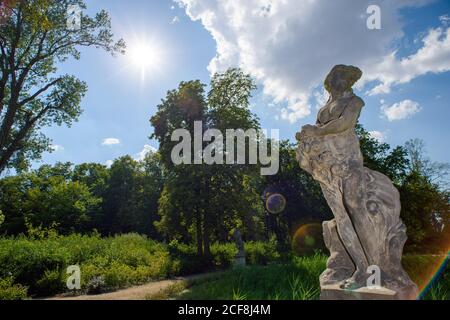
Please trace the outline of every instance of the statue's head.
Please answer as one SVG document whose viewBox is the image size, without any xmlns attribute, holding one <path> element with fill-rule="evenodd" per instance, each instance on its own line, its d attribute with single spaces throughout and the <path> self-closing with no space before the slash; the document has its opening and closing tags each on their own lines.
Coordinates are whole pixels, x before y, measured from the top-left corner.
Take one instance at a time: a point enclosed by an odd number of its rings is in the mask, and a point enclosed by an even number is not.
<svg viewBox="0 0 450 320">
<path fill-rule="evenodd" d="M 358 68 L 353 66 L 341 65 L 335 65 L 325 79 L 324 85 L 326 90 L 333 95 L 343 93 L 347 91 L 351 91 L 352 86 L 360 79 L 362 75 L 362 71 Z"/>
</svg>

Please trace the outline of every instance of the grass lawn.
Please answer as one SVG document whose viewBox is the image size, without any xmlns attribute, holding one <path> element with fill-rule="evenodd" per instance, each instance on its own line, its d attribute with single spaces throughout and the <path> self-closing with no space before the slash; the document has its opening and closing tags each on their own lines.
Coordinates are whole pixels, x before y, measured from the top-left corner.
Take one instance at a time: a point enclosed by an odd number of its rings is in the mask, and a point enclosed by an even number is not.
<svg viewBox="0 0 450 320">
<path fill-rule="evenodd" d="M 192 300 L 199 299 L 251 300 L 255 299 L 272 300 L 307 300 L 319 298 L 320 290 L 318 277 L 325 267 L 326 257 L 321 254 L 309 257 L 296 257 L 289 263 L 264 266 L 250 266 L 231 270 L 204 280 L 179 283 L 175 286 L 171 287 L 157 295 L 148 297 L 150 299 L 164 299 L 171 298 Z M 412 256 L 405 256 L 403 263 L 407 271 L 415 282 L 422 288 L 427 284 L 436 270 L 437 265 L 442 261 L 443 256 L 435 256 L 416 255 Z M 422 298 L 436 300 L 450 300 L 450 270 L 448 264 L 446 269 L 435 283 Z"/>
</svg>

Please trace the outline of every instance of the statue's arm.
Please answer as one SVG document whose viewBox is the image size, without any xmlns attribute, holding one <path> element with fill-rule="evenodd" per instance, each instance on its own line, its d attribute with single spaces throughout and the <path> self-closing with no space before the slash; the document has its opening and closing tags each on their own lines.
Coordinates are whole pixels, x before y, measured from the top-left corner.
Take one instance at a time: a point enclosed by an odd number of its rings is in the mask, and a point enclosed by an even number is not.
<svg viewBox="0 0 450 320">
<path fill-rule="evenodd" d="M 330 121 L 330 122 L 322 126 L 318 127 L 314 132 L 318 135 L 324 135 L 340 133 L 356 126 L 356 124 L 360 115 L 361 109 L 364 105 L 364 101 L 360 98 L 355 96 L 345 108 L 342 115 L 338 119 Z"/>
</svg>

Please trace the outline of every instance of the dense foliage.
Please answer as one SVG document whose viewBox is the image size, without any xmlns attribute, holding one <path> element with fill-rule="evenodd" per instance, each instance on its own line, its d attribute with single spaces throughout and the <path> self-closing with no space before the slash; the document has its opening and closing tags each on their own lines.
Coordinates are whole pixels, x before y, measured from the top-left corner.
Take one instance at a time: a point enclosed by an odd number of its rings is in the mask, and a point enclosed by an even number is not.
<svg viewBox="0 0 450 320">
<path fill-rule="evenodd" d="M 333 217 L 324 199 L 319 185 L 299 167 L 295 155 L 295 145 L 285 141 L 279 142 L 280 168 L 276 175 L 261 177 L 257 165 L 183 164 L 174 166 L 171 160 L 171 152 L 175 143 L 170 138 L 172 131 L 180 127 L 193 133 L 194 121 L 201 120 L 203 124 L 202 133 L 208 128 L 259 129 L 259 120 L 249 111 L 249 101 L 254 85 L 250 78 L 237 69 L 231 69 L 225 73 L 214 76 L 207 94 L 199 81 L 182 82 L 178 89 L 170 91 L 158 107 L 158 112 L 150 119 L 161 147 L 157 153 L 150 152 L 141 162 L 127 156 L 116 159 L 110 167 L 94 163 L 44 165 L 37 169 L 12 176 L 7 176 L 0 180 L 0 233 L 8 235 L 29 234 L 30 229 L 44 230 L 51 228 L 63 236 L 74 232 L 85 234 L 96 230 L 104 236 L 133 232 L 147 235 L 156 240 L 175 241 L 184 244 L 195 244 L 197 257 L 206 265 L 214 262 L 211 256 L 212 242 L 229 242 L 235 229 L 239 229 L 245 241 L 276 240 L 279 253 L 289 252 L 300 227 L 309 224 L 315 225 Z M 357 130 L 366 166 L 384 173 L 392 179 L 401 193 L 402 209 L 401 215 L 407 226 L 408 238 L 407 251 L 446 251 L 450 232 L 449 192 L 444 185 L 447 165 L 432 162 L 425 157 L 421 140 L 411 140 L 405 146 L 391 147 L 374 139 L 359 124 Z M 284 210 L 277 214 L 268 213 L 266 202 L 269 196 L 278 193 L 286 200 Z"/>
<path fill-rule="evenodd" d="M 114 43 L 109 16 L 104 10 L 92 17 L 82 14 L 80 27 L 68 28 L 67 23 L 67 11 L 70 5 L 76 5 L 82 8 L 86 7 L 83 0 L 29 0 L 25 1 L 1 1 L 2 18 L 0 28 L 0 173 L 9 168 L 21 171 L 27 169 L 32 161 L 40 158 L 43 151 L 51 151 L 50 141 L 40 129 L 47 126 L 65 124 L 69 126 L 78 119 L 82 111 L 81 101 L 87 90 L 87 84 L 71 75 L 58 73 L 58 64 L 70 58 L 80 59 L 80 47 L 96 47 L 113 53 L 122 52 L 125 46 L 123 40 Z"/>
<path fill-rule="evenodd" d="M 195 247 L 176 243 L 165 245 L 137 234 L 128 234 L 112 237 L 102 237 L 98 234 L 84 235 L 74 234 L 67 236 L 34 234 L 30 237 L 4 238 L 0 239 L 0 298 L 22 298 L 28 295 L 46 296 L 67 291 L 66 284 L 67 277 L 66 268 L 71 265 L 79 265 L 81 273 L 81 291 L 76 293 L 96 293 L 147 282 L 151 280 L 166 278 L 173 275 L 199 273 L 205 270 L 197 256 Z M 268 243 L 251 242 L 246 245 L 248 264 L 259 264 L 276 261 L 279 257 L 275 250 L 275 246 Z M 232 265 L 237 250 L 234 245 L 213 243 L 211 247 L 211 252 L 214 263 L 212 270 L 224 269 Z"/>
<path fill-rule="evenodd" d="M 201 135 L 212 129 L 220 131 L 260 129 L 259 119 L 250 110 L 251 96 L 256 87 L 253 78 L 236 68 L 213 76 L 208 86 L 197 80 L 181 82 L 177 88 L 169 91 L 150 120 L 154 137 L 159 143 L 159 150 L 138 161 L 129 156 L 118 158 L 109 167 L 96 163 L 44 165 L 31 171 L 29 165 L 46 151 L 51 151 L 50 141 L 40 129 L 53 125 L 71 125 L 82 114 L 81 101 L 87 90 L 86 84 L 73 76 L 58 74 L 57 66 L 70 58 L 80 59 L 80 47 L 96 47 L 114 53 L 123 52 L 124 41 L 113 41 L 109 16 L 104 10 L 92 17 L 83 14 L 80 28 L 67 28 L 66 10 L 69 5 L 85 6 L 84 0 L 28 0 L 3 2 L 4 15 L 0 27 L 0 197 L 0 299 L 17 299 L 32 295 L 48 295 L 64 291 L 65 268 L 73 263 L 81 266 L 83 291 L 90 292 L 109 290 L 175 274 L 186 274 L 231 267 L 237 249 L 231 240 L 235 231 L 239 230 L 245 242 L 247 263 L 268 266 L 231 272 L 221 281 L 203 288 L 202 298 L 212 292 L 215 298 L 316 298 L 318 291 L 317 280 L 325 259 L 318 254 L 313 258 L 297 258 L 289 265 L 269 265 L 274 261 L 288 261 L 293 249 L 300 255 L 320 250 L 320 222 L 333 217 L 318 184 L 299 166 L 295 156 L 295 145 L 287 141 L 279 141 L 280 169 L 275 176 L 260 176 L 259 165 L 236 164 L 237 156 L 233 156 L 233 164 L 173 164 L 171 157 L 176 142 L 170 138 L 176 129 L 186 129 L 192 137 L 199 120 Z M 433 162 L 425 157 L 423 142 L 416 139 L 394 148 L 373 138 L 360 124 L 355 130 L 360 138 L 365 165 L 387 175 L 400 190 L 402 205 L 401 215 L 407 227 L 407 251 L 447 252 L 450 241 L 450 194 L 447 187 L 450 165 Z M 234 140 L 229 144 L 209 150 L 215 156 L 231 155 L 240 142 Z M 284 200 L 282 210 L 274 215 L 266 205 L 273 194 Z M 302 235 L 299 231 L 304 225 L 316 231 Z M 248 145 L 259 137 L 247 137 Z M 191 155 L 198 156 L 192 145 Z M 200 148 L 209 144 L 202 140 Z"/>
<path fill-rule="evenodd" d="M 4 209 L 5 221 L 0 227 L 0 232 L 11 235 L 26 234 L 30 227 L 45 229 L 52 228 L 60 234 L 69 234 L 74 232 L 87 233 L 96 230 L 104 235 L 131 232 L 136 232 L 151 236 L 155 239 L 159 238 L 152 223 L 157 219 L 157 204 L 162 188 L 163 177 L 159 165 L 158 154 L 149 153 L 140 163 L 127 156 L 117 159 L 109 169 L 103 165 L 92 163 L 78 165 L 74 166 L 69 163 L 59 163 L 54 166 L 45 165 L 34 171 L 14 176 L 6 177 L 0 181 L 0 208 Z"/>
</svg>

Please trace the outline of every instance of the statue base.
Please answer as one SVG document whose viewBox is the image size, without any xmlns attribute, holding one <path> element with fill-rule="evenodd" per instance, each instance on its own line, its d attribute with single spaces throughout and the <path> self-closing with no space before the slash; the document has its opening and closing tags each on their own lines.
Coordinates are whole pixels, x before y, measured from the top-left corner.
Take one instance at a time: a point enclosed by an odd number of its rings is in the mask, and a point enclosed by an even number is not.
<svg viewBox="0 0 450 320">
<path fill-rule="evenodd" d="M 321 287 L 320 300 L 399 300 L 401 299 L 396 292 L 386 288 L 382 287 L 364 287 L 354 290 L 348 290 L 340 288 L 339 284 L 332 285 L 326 285 Z"/>
</svg>

